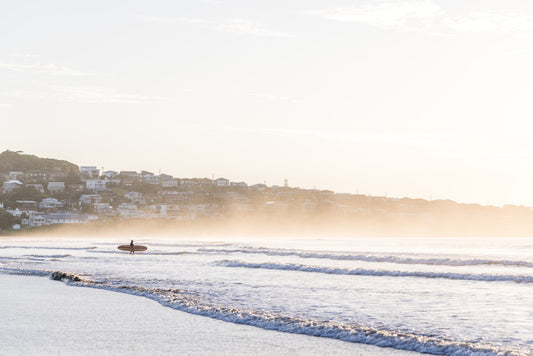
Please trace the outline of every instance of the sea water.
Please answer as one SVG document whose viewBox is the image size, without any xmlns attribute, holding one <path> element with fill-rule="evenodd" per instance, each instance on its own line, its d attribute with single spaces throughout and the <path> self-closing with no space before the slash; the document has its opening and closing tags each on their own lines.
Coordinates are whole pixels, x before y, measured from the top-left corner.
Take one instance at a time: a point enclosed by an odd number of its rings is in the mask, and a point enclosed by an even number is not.
<svg viewBox="0 0 533 356">
<path fill-rule="evenodd" d="M 115 248 L 128 241 L 83 238 L 61 239 L 18 239 L 0 240 L 0 272 L 48 276 L 74 285 L 105 289 L 151 298 L 168 307 L 229 322 L 256 326 L 261 328 L 434 354 L 451 355 L 533 355 L 533 238 L 270 238 L 252 238 L 186 239 L 176 238 L 139 238 L 136 243 L 148 246 L 148 251 L 131 255 Z"/>
</svg>

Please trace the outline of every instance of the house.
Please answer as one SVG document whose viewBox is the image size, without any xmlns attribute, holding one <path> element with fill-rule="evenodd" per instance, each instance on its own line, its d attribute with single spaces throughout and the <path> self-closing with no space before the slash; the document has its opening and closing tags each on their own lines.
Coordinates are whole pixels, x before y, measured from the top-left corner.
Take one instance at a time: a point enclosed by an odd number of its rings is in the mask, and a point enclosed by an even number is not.
<svg viewBox="0 0 533 356">
<path fill-rule="evenodd" d="M 12 171 L 10 172 L 9 173 L 9 179 L 13 180 L 17 180 L 25 177 L 25 174 L 23 172 L 19 171 Z"/>
<path fill-rule="evenodd" d="M 47 188 L 49 192 L 53 193 L 60 192 L 64 192 L 65 188 L 65 183 L 63 182 L 49 182 Z"/>
<path fill-rule="evenodd" d="M 186 178 L 184 179 L 179 179 L 179 185 L 182 186 L 187 187 L 194 186 L 195 184 L 195 180 Z"/>
<path fill-rule="evenodd" d="M 81 214 L 59 213 L 52 214 L 48 214 L 40 216 L 44 219 L 45 225 L 60 224 L 82 224 L 88 222 L 88 216 Z"/>
<path fill-rule="evenodd" d="M 38 184 L 30 183 L 31 184 L 26 184 L 26 187 L 31 187 L 35 189 L 41 193 L 44 193 L 44 186 L 42 184 Z"/>
<path fill-rule="evenodd" d="M 93 205 L 94 203 L 98 203 L 102 201 L 102 197 L 100 195 L 96 194 L 84 194 L 86 195 L 81 195 L 79 199 L 79 204 L 80 206 L 85 205 L 83 206 Z"/>
<path fill-rule="evenodd" d="M 142 212 L 138 211 L 137 206 L 136 204 L 130 203 L 123 203 L 118 206 L 117 211 L 120 216 L 124 218 L 134 218 L 143 216 Z"/>
<path fill-rule="evenodd" d="M 164 188 L 173 187 L 177 187 L 178 185 L 178 179 L 170 178 L 172 179 L 167 179 L 161 180 L 161 186 Z"/>
<path fill-rule="evenodd" d="M 225 187 L 229 186 L 230 181 L 228 179 L 224 178 L 217 178 L 215 182 L 217 187 Z"/>
<path fill-rule="evenodd" d="M 121 171 L 118 176 L 120 179 L 121 177 L 121 184 L 128 185 L 130 185 L 137 181 L 139 178 L 138 173 L 134 171 Z"/>
<path fill-rule="evenodd" d="M 267 188 L 268 187 L 264 184 L 257 184 L 250 186 L 250 189 L 258 191 L 265 191 Z"/>
<path fill-rule="evenodd" d="M 7 192 L 9 192 L 15 189 L 22 187 L 23 185 L 20 181 L 16 180 L 9 180 L 3 183 L 3 189 Z"/>
<path fill-rule="evenodd" d="M 160 185 L 161 181 L 161 178 L 158 176 L 144 176 L 142 179 L 143 182 L 149 184 L 156 185 Z"/>
<path fill-rule="evenodd" d="M 183 192 L 173 191 L 163 190 L 158 193 L 158 194 L 165 203 L 170 203 L 187 202 L 191 200 L 193 195 L 193 192 L 187 191 Z"/>
<path fill-rule="evenodd" d="M 97 192 L 95 191 L 105 190 L 106 188 L 106 181 L 104 180 L 95 179 L 91 179 L 86 181 L 86 189 L 90 191 Z"/>
<path fill-rule="evenodd" d="M 114 178 L 118 176 L 118 172 L 110 170 L 108 170 L 103 173 L 106 178 Z"/>
<path fill-rule="evenodd" d="M 39 207 L 42 209 L 56 208 L 60 208 L 64 206 L 64 204 L 58 200 L 54 198 L 43 198 L 39 204 Z"/>
<path fill-rule="evenodd" d="M 58 171 L 56 172 L 52 172 L 48 175 L 50 180 L 55 181 L 63 181 L 66 176 L 66 174 L 62 172 Z"/>
<path fill-rule="evenodd" d="M 141 193 L 133 191 L 130 192 L 125 194 L 124 197 L 128 198 L 129 199 L 133 202 L 142 204 L 146 204 L 146 201 L 144 195 Z"/>
<path fill-rule="evenodd" d="M 148 208 L 150 209 L 152 214 L 162 217 L 175 216 L 180 214 L 181 210 L 178 205 L 156 204 L 158 205 L 152 205 Z"/>
<path fill-rule="evenodd" d="M 247 183 L 243 182 L 231 182 L 230 185 L 232 187 L 239 187 L 244 188 L 248 187 Z"/>
<path fill-rule="evenodd" d="M 35 201 L 29 201 L 17 200 L 16 202 L 21 210 L 37 211 L 38 203 Z"/>
<path fill-rule="evenodd" d="M 109 215 L 113 214 L 113 208 L 107 203 L 94 203 L 93 208 L 94 206 L 94 213 L 104 215 Z"/>
<path fill-rule="evenodd" d="M 82 178 L 86 178 L 90 179 L 97 178 L 99 177 L 100 171 L 96 166 L 81 166 L 80 169 L 80 176 L 81 174 Z"/>
<path fill-rule="evenodd" d="M 31 171 L 28 173 L 28 177 L 32 182 L 44 181 L 48 179 L 48 173 L 44 171 Z"/>
</svg>

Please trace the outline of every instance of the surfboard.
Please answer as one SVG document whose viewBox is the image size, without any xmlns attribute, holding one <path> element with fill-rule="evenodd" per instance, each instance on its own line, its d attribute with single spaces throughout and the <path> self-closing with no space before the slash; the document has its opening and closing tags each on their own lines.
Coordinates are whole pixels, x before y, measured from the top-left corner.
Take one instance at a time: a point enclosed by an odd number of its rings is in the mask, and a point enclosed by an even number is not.
<svg viewBox="0 0 533 356">
<path fill-rule="evenodd" d="M 134 245 L 133 248 L 135 252 L 140 251 L 146 251 L 147 249 L 147 247 L 146 246 L 138 245 Z M 126 251 L 131 251 L 131 246 L 129 245 L 121 245 L 117 247 L 119 250 Z"/>
</svg>

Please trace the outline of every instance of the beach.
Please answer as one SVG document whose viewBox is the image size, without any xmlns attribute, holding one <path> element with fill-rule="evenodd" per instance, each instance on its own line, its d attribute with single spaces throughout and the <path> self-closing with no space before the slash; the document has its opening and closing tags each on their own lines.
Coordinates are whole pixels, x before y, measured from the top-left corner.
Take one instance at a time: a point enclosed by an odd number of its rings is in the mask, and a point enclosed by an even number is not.
<svg viewBox="0 0 533 356">
<path fill-rule="evenodd" d="M 396 355 L 406 351 L 443 355 L 530 355 L 532 351 L 533 262 L 531 258 L 532 238 L 499 239 L 411 238 L 288 238 L 281 239 L 249 238 L 140 238 L 135 241 L 149 249 L 134 255 L 116 249 L 125 242 L 115 238 L 19 238 L 2 239 L 0 246 L 0 314 L 2 318 L 0 349 L 8 354 L 162 354 L 179 352 L 185 354 L 333 354 Z"/>
<path fill-rule="evenodd" d="M 95 355 L 152 355 L 171 354 L 208 355 L 251 354 L 272 355 L 293 354 L 320 355 L 329 354 L 390 355 L 407 355 L 416 353 L 303 335 L 285 333 L 225 322 L 205 317 L 193 315 L 165 307 L 147 298 L 98 289 L 72 286 L 44 277 L 12 275 L 0 273 L 0 313 L 2 320 L 0 324 L 0 349 L 4 355 Z"/>
</svg>

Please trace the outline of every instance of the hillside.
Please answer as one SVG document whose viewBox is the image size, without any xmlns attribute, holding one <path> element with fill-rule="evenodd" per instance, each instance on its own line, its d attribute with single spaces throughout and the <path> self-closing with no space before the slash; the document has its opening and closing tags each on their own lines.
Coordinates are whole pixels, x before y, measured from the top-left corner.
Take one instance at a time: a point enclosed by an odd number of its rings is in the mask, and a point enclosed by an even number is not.
<svg viewBox="0 0 533 356">
<path fill-rule="evenodd" d="M 47 158 L 40 158 L 34 155 L 22 154 L 7 150 L 0 154 L 0 173 L 8 173 L 12 171 L 19 171 L 23 172 L 34 171 L 51 171 L 62 172 L 66 174 L 77 174 L 80 168 L 76 165 L 67 161 Z"/>
</svg>

